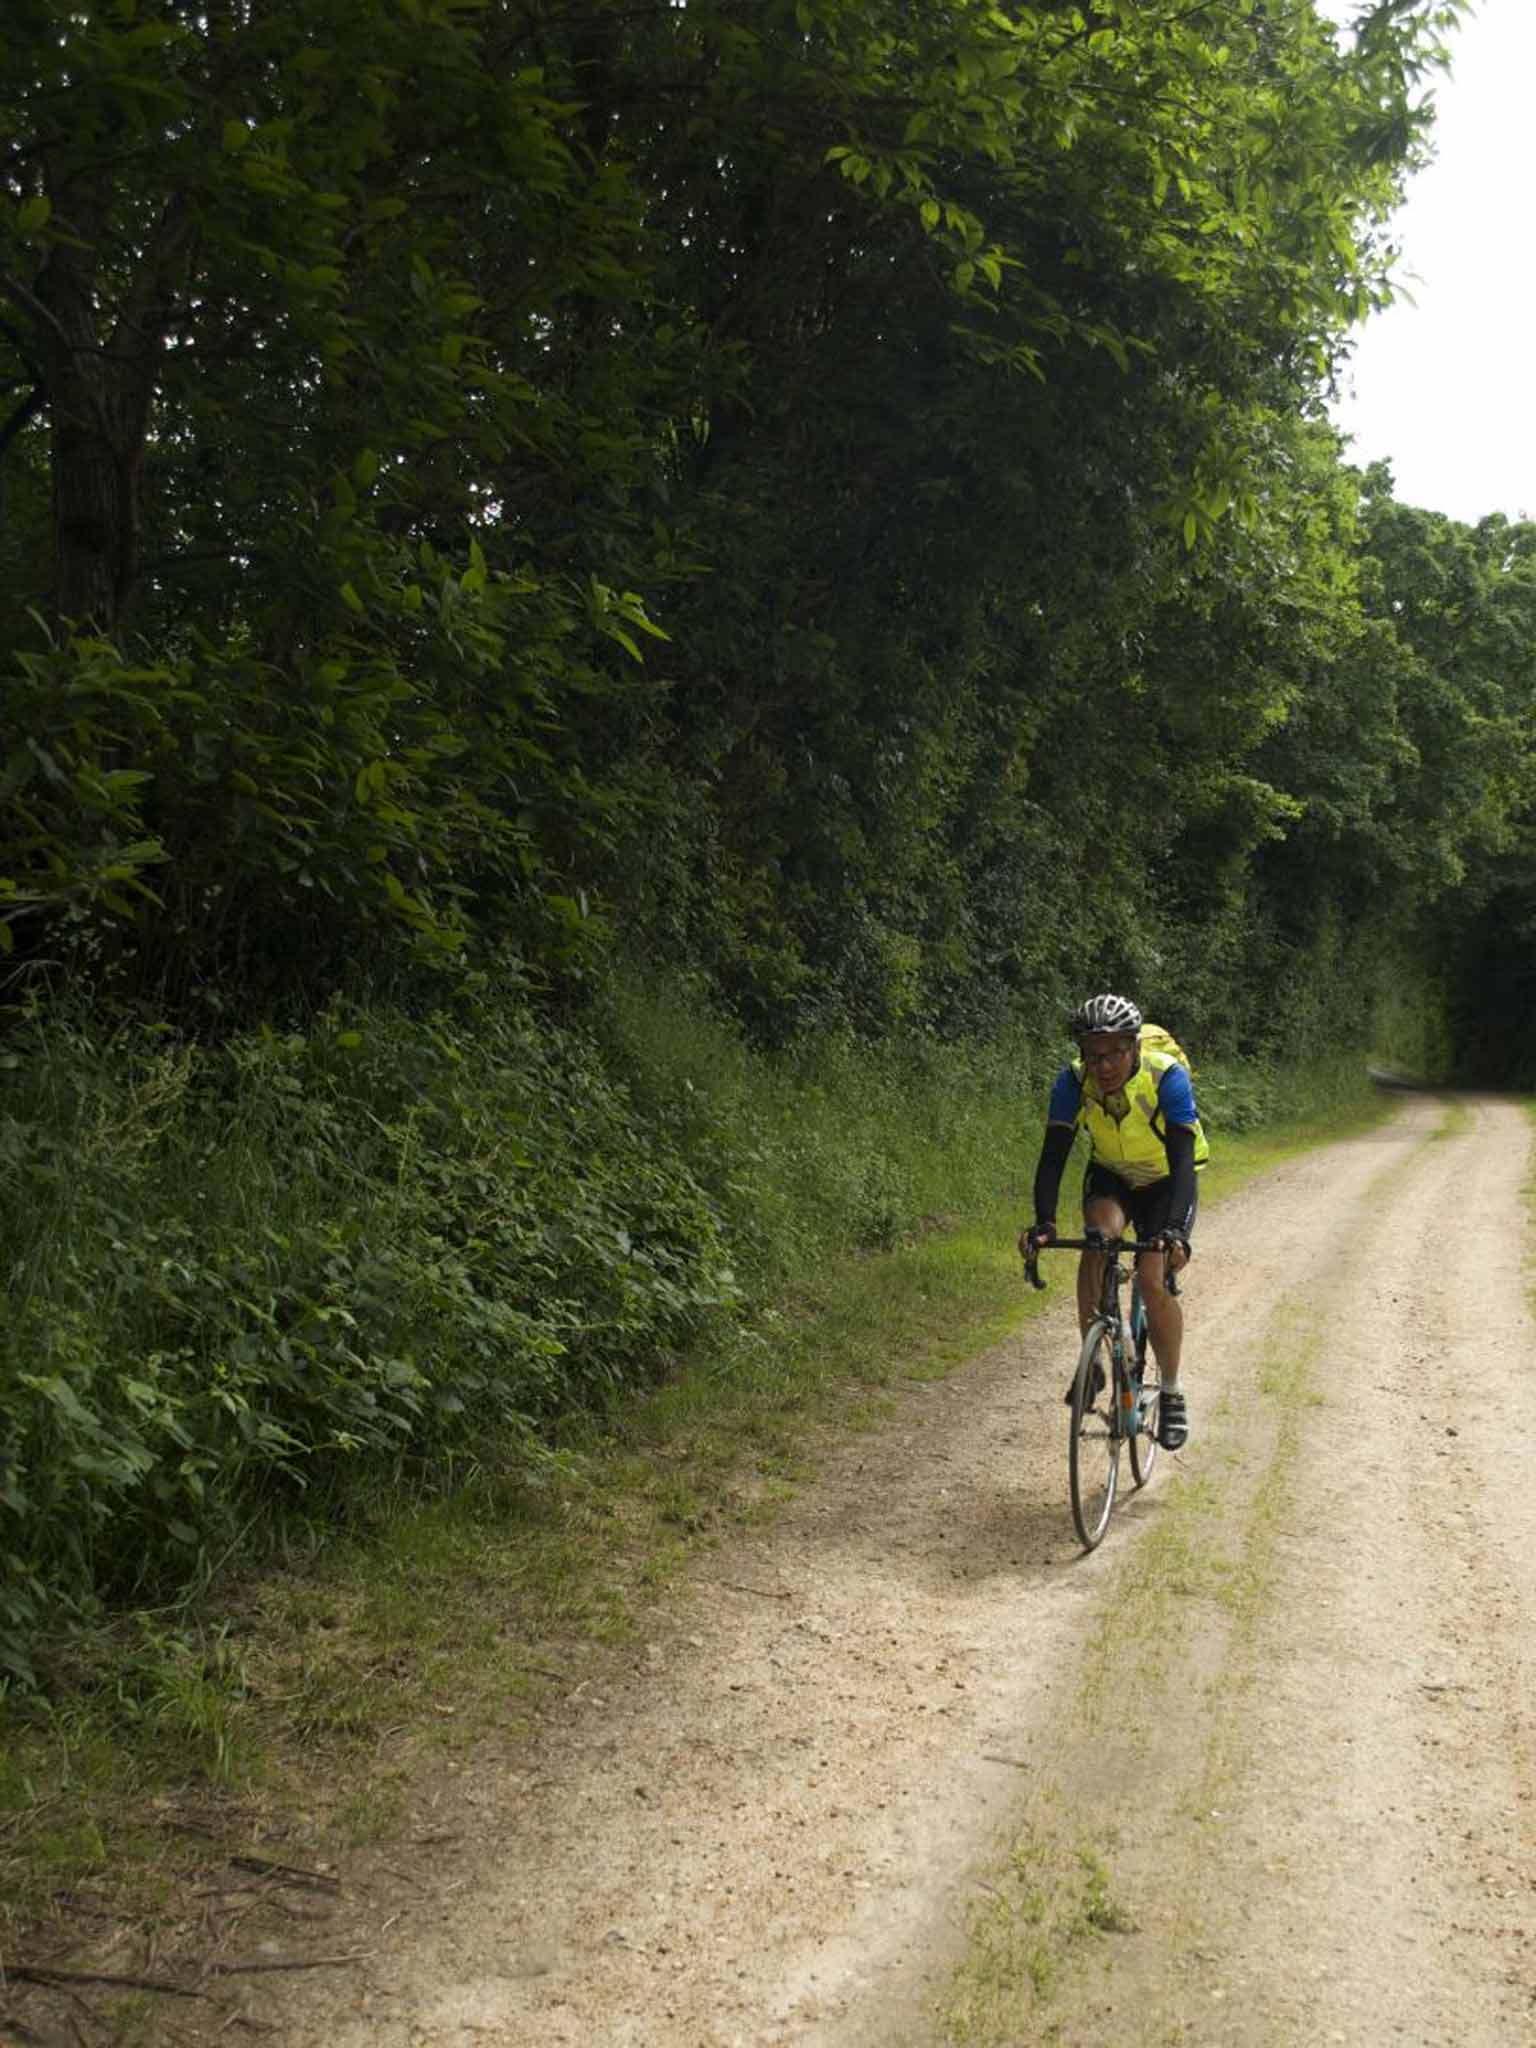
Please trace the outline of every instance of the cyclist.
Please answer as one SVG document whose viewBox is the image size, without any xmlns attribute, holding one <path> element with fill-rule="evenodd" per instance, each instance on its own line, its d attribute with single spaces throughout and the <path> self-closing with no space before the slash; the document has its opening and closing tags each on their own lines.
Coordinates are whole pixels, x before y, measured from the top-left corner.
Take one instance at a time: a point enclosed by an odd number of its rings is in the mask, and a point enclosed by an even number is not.
<svg viewBox="0 0 1536 2048">
<path fill-rule="evenodd" d="M 1190 1433 L 1187 1403 L 1180 1379 L 1183 1321 L 1181 1304 L 1166 1288 L 1164 1250 L 1171 1246 L 1173 1271 L 1187 1264 L 1197 1204 L 1196 1169 L 1208 1155 L 1188 1069 L 1170 1053 L 1141 1045 L 1142 1015 L 1134 1002 L 1107 992 L 1087 999 L 1072 1015 L 1068 1028 L 1079 1049 L 1079 1058 L 1061 1069 L 1053 1086 L 1034 1183 L 1035 1222 L 1019 1236 L 1021 1253 L 1049 1243 L 1057 1235 L 1056 1208 L 1062 1174 L 1079 1129 L 1087 1129 L 1092 1147 L 1082 1192 L 1085 1231 L 1120 1237 L 1133 1222 L 1139 1244 L 1157 1249 L 1154 1255 L 1138 1255 L 1139 1276 L 1152 1345 L 1162 1374 L 1158 1440 L 1168 1450 L 1182 1449 Z M 1079 1326 L 1086 1333 L 1095 1311 L 1102 1282 L 1103 1254 L 1084 1252 L 1077 1271 Z"/>
</svg>

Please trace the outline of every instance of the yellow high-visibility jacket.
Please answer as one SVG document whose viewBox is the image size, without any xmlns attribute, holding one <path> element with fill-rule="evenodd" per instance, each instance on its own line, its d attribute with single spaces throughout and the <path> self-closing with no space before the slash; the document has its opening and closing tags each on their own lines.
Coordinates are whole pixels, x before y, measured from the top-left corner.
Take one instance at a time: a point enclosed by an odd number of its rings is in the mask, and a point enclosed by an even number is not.
<svg viewBox="0 0 1536 2048">
<path fill-rule="evenodd" d="M 1100 1094 L 1093 1078 L 1085 1075 L 1081 1062 L 1073 1062 L 1073 1072 L 1081 1083 L 1082 1098 L 1075 1122 L 1088 1132 L 1094 1160 L 1135 1188 L 1166 1178 L 1170 1169 L 1164 1142 L 1165 1121 L 1158 1100 L 1158 1084 L 1164 1074 L 1180 1063 L 1169 1054 L 1143 1047 L 1138 1065 L 1124 1089 L 1106 1097 Z M 1198 1171 L 1210 1157 L 1209 1143 L 1197 1115 L 1193 1125 L 1195 1137 L 1194 1167 Z"/>
</svg>

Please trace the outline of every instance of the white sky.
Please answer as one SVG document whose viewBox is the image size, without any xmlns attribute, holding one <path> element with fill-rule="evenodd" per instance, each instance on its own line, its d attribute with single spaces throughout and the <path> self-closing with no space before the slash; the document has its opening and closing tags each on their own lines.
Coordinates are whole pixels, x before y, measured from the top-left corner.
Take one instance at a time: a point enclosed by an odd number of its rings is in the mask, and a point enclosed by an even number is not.
<svg viewBox="0 0 1536 2048">
<path fill-rule="evenodd" d="M 1531 159 L 1528 132 L 1536 86 L 1536 0 L 1479 0 L 1452 40 L 1453 71 L 1434 80 L 1436 160 L 1414 178 L 1392 232 L 1403 253 L 1396 274 L 1417 303 L 1399 302 L 1358 329 L 1332 418 L 1352 440 L 1348 459 L 1362 466 L 1379 458 L 1391 461 L 1398 501 L 1441 511 L 1470 524 L 1489 512 L 1536 516 L 1536 249 L 1533 245 Z M 1321 0 L 1321 12 L 1346 20 L 1358 11 L 1359 0 Z"/>
</svg>

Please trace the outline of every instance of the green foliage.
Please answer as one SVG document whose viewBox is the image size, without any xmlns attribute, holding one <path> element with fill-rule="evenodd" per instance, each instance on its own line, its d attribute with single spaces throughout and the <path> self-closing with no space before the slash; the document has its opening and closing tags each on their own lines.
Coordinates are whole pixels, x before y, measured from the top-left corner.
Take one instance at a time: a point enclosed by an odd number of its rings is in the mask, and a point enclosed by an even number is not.
<svg viewBox="0 0 1536 2048">
<path fill-rule="evenodd" d="M 644 1123 L 582 1038 L 537 1027 L 514 992 L 500 991 L 463 1019 L 333 1011 L 306 1033 L 242 1035 L 215 1051 L 125 1027 L 107 1041 L 58 1010 L 13 1035 L 0 1108 L 12 1304 L 0 1350 L 0 1622 L 13 1644 L 47 1608 L 174 1585 L 208 1572 L 239 1543 L 254 1505 L 318 1497 L 356 1461 L 414 1469 L 487 1440 L 529 1443 L 536 1422 L 632 1379 L 737 1300 L 715 1210 L 675 1151 Z"/>
<path fill-rule="evenodd" d="M 387 936 L 439 969 L 461 961 L 476 913 L 494 919 L 499 940 L 549 964 L 581 957 L 597 926 L 561 868 L 569 848 L 607 833 L 614 804 L 591 797 L 560 739 L 559 695 L 599 691 L 598 672 L 570 641 L 570 593 L 521 576 L 466 572 L 422 547 L 373 549 L 351 617 L 343 605 L 297 663 L 263 661 L 243 631 L 151 666 L 133 666 L 110 641 L 81 635 L 17 657 L 7 689 L 14 749 L 4 771 L 10 872 L 0 877 L 0 946 L 11 952 L 27 912 L 93 924 L 125 971 L 178 1004 L 207 979 L 263 999 L 333 983 L 347 962 Z M 600 588 L 582 600 L 610 635 L 649 625 L 636 605 Z"/>
<path fill-rule="evenodd" d="M 1400 652 L 1396 670 L 1405 762 L 1397 808 L 1405 855 L 1419 885 L 1419 923 L 1426 955 L 1442 964 L 1449 1033 L 1421 1049 L 1422 1070 L 1438 1074 L 1454 1068 L 1478 1081 L 1522 1085 L 1534 1077 L 1529 1024 L 1536 983 L 1536 528 L 1492 515 L 1473 528 L 1393 502 L 1386 473 L 1376 470 L 1365 480 L 1369 544 L 1366 601 L 1377 618 L 1389 619 Z"/>
<path fill-rule="evenodd" d="M 36 1631 L 109 1602 L 167 1596 L 263 1549 L 285 1521 L 343 1515 L 345 1493 L 459 1473 L 480 1456 L 538 1470 L 554 1423 L 656 1378 L 678 1350 L 813 1283 L 832 1259 L 935 1229 L 950 1215 L 1017 1199 L 1032 1167 L 1047 1075 L 1038 1047 L 857 1046 L 843 1037 L 772 1059 L 752 1050 L 732 1024 L 679 993 L 614 983 L 593 1037 L 541 1022 L 515 989 L 485 987 L 447 1015 L 336 1006 L 304 1032 L 249 1031 L 214 1049 L 153 1028 L 123 1026 L 107 1040 L 60 1004 L 16 1032 L 0 1082 L 0 1125 L 11 1306 L 0 1351 L 0 1628 L 13 1672 Z M 187 1714 L 196 1709 L 197 1673 L 181 1673 Z"/>
<path fill-rule="evenodd" d="M 140 990 L 323 1002 L 361 956 L 425 957 L 447 974 L 508 941 L 546 978 L 585 972 L 610 921 L 713 984 L 764 1039 L 810 1030 L 989 1032 L 1027 1006 L 1043 1014 L 1083 925 L 1138 977 L 1157 971 L 1141 898 L 1149 895 L 1210 972 L 1201 1012 L 1228 986 L 1249 865 L 1307 801 L 1251 757 L 1300 700 L 1346 606 L 1332 448 L 1303 430 L 1349 319 L 1390 291 L 1381 222 L 1423 146 L 1422 78 L 1455 5 L 1374 12 L 1345 49 L 1306 5 L 1209 17 L 1167 0 L 1084 23 L 1073 10 L 849 0 L 744 12 L 738 0 L 657 9 L 279 4 L 252 20 L 92 0 L 64 22 L 24 5 L 0 55 L 0 96 L 18 115 L 0 197 L 0 377 L 17 396 L 0 436 L 15 596 L 0 682 L 15 701 L 16 824 L 0 836 L 1 927 L 46 958 L 67 912 Z M 1156 817 L 1170 856 L 1149 870 L 1126 820 Z M 1086 769 L 1114 734 L 1114 776 Z M 69 135 L 48 126 L 67 85 Z"/>
<path fill-rule="evenodd" d="M 37 919 L 87 906 L 111 923 L 141 985 L 183 994 L 213 977 L 261 996 L 327 993 L 345 961 L 383 943 L 455 966 L 482 921 L 550 967 L 565 967 L 592 932 L 577 853 L 607 832 L 604 808 L 565 740 L 658 632 L 625 578 L 601 574 L 602 534 L 573 550 L 553 500 L 580 483 L 599 496 L 636 458 L 632 398 L 594 420 L 577 388 L 536 388 L 567 300 L 630 302 L 639 287 L 617 259 L 638 225 L 625 178 L 578 165 L 569 104 L 552 99 L 537 64 L 506 67 L 481 9 L 279 6 L 257 22 L 90 4 L 59 24 L 45 7 L 23 8 L 0 53 L 0 98 L 19 120 L 0 193 L 0 379 L 25 397 L 0 436 L 17 488 L 7 497 L 18 579 L 0 653 L 11 750 L 3 773 L 19 803 L 0 834 L 3 931 L 30 953 L 48 949 Z M 464 274 L 495 198 L 496 232 L 523 247 L 516 291 L 500 306 Z M 536 519 L 507 465 L 537 479 L 551 502 Z M 490 508 L 516 495 L 520 511 L 504 526 Z M 67 136 L 47 111 L 68 90 Z"/>
<path fill-rule="evenodd" d="M 638 1106 L 692 1164 L 726 1222 L 733 1258 L 751 1298 L 761 1300 L 796 1282 L 835 1249 L 886 1249 L 902 1236 L 957 1211 L 976 1210 L 1026 1182 L 1033 1166 L 1045 1090 L 1056 1063 L 1053 1048 L 1015 1034 L 987 1043 L 946 1043 L 908 1033 L 871 1046 L 842 1034 L 805 1038 L 790 1052 L 765 1058 L 700 991 L 617 980 L 604 1000 L 604 1036 Z"/>
</svg>

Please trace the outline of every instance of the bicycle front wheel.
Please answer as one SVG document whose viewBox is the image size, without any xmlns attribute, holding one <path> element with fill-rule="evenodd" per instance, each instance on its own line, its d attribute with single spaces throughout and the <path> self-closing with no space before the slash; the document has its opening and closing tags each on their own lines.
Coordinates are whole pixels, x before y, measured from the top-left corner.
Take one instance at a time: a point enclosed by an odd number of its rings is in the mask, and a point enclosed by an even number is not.
<svg viewBox="0 0 1536 2048">
<path fill-rule="evenodd" d="M 1116 1499 L 1121 1439 L 1116 1428 L 1114 1410 L 1115 1379 L 1111 1330 L 1105 1322 L 1094 1322 L 1084 1340 L 1072 1389 L 1069 1453 L 1070 1496 L 1074 1521 L 1085 1551 L 1096 1547 L 1106 1530 Z"/>
</svg>

